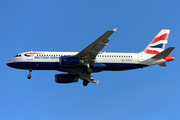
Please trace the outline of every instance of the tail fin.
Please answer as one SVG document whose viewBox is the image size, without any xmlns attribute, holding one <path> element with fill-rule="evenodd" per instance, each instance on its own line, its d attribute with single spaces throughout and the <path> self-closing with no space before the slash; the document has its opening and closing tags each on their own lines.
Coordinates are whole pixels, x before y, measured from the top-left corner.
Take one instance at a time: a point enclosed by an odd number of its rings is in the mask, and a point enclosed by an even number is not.
<svg viewBox="0 0 180 120">
<path fill-rule="evenodd" d="M 166 48 L 166 44 L 167 44 L 170 31 L 169 29 L 162 29 L 150 43 L 144 50 L 143 52 L 142 50 L 142 53 L 149 54 L 157 54 L 161 52 Z"/>
</svg>

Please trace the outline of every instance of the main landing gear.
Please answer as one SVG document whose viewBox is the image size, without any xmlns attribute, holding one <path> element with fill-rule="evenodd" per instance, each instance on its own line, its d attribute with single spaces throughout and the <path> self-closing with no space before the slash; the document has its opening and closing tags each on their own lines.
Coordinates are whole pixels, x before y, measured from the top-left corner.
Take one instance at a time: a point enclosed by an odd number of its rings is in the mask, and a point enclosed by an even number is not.
<svg viewBox="0 0 180 120">
<path fill-rule="evenodd" d="M 89 76 L 92 72 L 92 69 L 91 68 L 87 68 L 87 73 Z"/>
<path fill-rule="evenodd" d="M 90 67 L 89 63 L 85 64 L 87 66 L 87 70 L 86 72 L 89 76 L 92 72 L 92 69 Z"/>
<path fill-rule="evenodd" d="M 87 86 L 89 82 L 90 81 L 84 80 L 83 83 L 84 86 Z"/>
<path fill-rule="evenodd" d="M 30 68 L 29 73 L 30 74 L 26 77 L 29 79 L 31 79 L 32 70 Z"/>
</svg>

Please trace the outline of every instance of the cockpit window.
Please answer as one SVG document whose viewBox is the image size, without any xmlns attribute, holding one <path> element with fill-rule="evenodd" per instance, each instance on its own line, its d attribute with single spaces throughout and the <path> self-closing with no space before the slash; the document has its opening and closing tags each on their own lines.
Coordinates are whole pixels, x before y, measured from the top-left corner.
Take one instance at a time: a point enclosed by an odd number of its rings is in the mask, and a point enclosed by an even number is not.
<svg viewBox="0 0 180 120">
<path fill-rule="evenodd" d="M 14 57 L 21 57 L 21 55 L 17 55 Z"/>
</svg>

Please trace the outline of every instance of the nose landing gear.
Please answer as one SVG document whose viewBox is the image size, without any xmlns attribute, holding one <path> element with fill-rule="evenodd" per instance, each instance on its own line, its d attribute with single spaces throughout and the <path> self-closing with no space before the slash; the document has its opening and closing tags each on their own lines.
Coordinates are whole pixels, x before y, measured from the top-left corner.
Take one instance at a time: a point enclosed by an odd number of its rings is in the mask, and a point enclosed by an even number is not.
<svg viewBox="0 0 180 120">
<path fill-rule="evenodd" d="M 26 77 L 29 79 L 31 79 L 32 70 L 30 68 L 29 73 L 30 74 Z"/>
</svg>

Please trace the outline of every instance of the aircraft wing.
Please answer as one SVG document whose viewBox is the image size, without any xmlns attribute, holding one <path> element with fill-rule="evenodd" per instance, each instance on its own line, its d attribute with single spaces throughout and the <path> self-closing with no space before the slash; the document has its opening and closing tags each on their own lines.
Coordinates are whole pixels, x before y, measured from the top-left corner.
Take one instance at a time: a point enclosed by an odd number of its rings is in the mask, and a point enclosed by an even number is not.
<svg viewBox="0 0 180 120">
<path fill-rule="evenodd" d="M 76 55 L 78 57 L 86 61 L 91 65 L 93 66 L 94 65 L 94 61 L 98 53 L 107 45 L 108 45 L 109 40 L 108 39 L 112 34 L 114 31 L 115 33 L 117 28 L 116 28 L 112 30 L 110 30 L 106 32 L 96 40 L 80 52 Z"/>
</svg>

